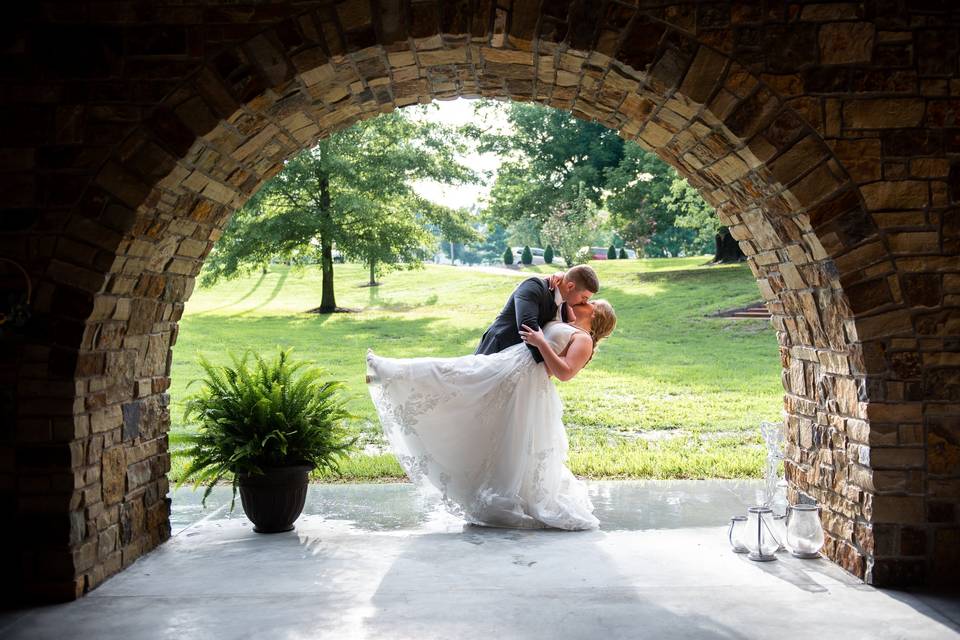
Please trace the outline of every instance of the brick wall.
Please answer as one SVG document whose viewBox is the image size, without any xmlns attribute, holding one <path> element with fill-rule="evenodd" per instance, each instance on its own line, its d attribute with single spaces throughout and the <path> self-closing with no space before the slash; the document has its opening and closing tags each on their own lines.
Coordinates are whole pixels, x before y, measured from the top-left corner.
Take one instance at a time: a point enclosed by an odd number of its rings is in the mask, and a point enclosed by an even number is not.
<svg viewBox="0 0 960 640">
<path fill-rule="evenodd" d="M 288 157 L 332 131 L 391 109 L 439 98 L 489 96 L 538 101 L 599 122 L 660 155 L 697 186 L 741 244 L 773 317 L 780 345 L 791 499 L 821 502 L 829 556 L 843 567 L 879 586 L 947 582 L 958 568 L 960 469 L 960 184 L 960 87 L 957 12 L 933 2 L 909 12 L 886 2 L 812 4 L 680 3 L 639 10 L 628 2 L 399 2 L 177 3 L 66 3 L 19 7 L 3 57 L 0 253 L 25 265 L 35 286 L 35 318 L 21 337 L 0 341 L 1 381 L 17 388 L 0 430 L 0 508 L 14 516 L 1 548 L 18 571 L 15 589 L 41 599 L 68 599 L 81 595 L 168 537 L 167 388 L 178 323 L 198 270 L 231 215 Z"/>
</svg>

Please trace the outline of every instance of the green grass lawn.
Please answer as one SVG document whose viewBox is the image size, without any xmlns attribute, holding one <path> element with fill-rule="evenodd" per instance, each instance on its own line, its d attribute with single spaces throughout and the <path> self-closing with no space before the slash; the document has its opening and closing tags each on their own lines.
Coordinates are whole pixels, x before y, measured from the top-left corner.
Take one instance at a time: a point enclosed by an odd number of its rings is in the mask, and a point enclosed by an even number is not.
<svg viewBox="0 0 960 640">
<path fill-rule="evenodd" d="M 709 312 L 746 304 L 760 297 L 747 265 L 703 266 L 708 257 L 691 258 L 592 262 L 602 281 L 599 296 L 610 300 L 618 314 L 618 327 L 583 372 L 569 383 L 558 382 L 571 444 L 570 467 L 579 476 L 668 478 L 761 477 L 763 456 L 757 427 L 762 420 L 779 420 L 783 400 L 776 337 L 768 321 L 707 318 Z M 354 426 L 369 446 L 343 466 L 344 480 L 400 479 L 403 473 L 391 454 L 375 451 L 384 442 L 364 383 L 366 347 L 392 357 L 453 356 L 471 353 L 521 276 L 558 270 L 555 266 L 535 267 L 513 275 L 444 265 L 386 275 L 379 287 L 365 287 L 366 273 L 361 264 L 336 266 L 337 304 L 357 311 L 326 316 L 306 313 L 320 302 L 319 269 L 293 270 L 283 267 L 196 291 L 187 305 L 173 359 L 171 398 L 173 450 L 183 447 L 182 405 L 188 382 L 201 374 L 196 358 L 202 354 L 215 363 L 227 362 L 226 351 L 272 351 L 276 346 L 293 347 L 296 356 L 316 361 L 349 388 L 351 411 L 359 417 Z M 175 454 L 171 477 L 177 479 L 185 460 Z"/>
</svg>

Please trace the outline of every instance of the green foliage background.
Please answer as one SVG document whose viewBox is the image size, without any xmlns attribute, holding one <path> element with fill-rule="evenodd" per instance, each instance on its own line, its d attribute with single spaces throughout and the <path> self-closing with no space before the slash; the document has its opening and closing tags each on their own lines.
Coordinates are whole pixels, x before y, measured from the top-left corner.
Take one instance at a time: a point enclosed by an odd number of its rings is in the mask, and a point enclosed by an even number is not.
<svg viewBox="0 0 960 640">
<path fill-rule="evenodd" d="M 558 384 L 571 443 L 571 465 L 575 473 L 599 477 L 760 477 L 763 457 L 758 431 L 760 420 L 779 420 L 783 396 L 777 340 L 768 321 L 707 318 L 712 311 L 746 304 L 759 298 L 755 282 L 746 264 L 703 267 L 709 256 L 680 259 L 593 261 L 601 279 L 600 297 L 611 300 L 619 316 L 617 331 L 602 345 L 587 369 L 571 382 Z M 350 397 L 347 409 L 358 417 L 350 427 L 369 446 L 383 443 L 364 381 L 366 347 L 391 357 L 454 356 L 473 352 L 481 335 L 522 276 L 553 273 L 557 266 L 541 265 L 517 273 L 427 265 L 425 269 L 391 273 L 380 287 L 365 287 L 365 266 L 345 263 L 336 270 L 342 303 L 357 312 L 331 315 L 304 313 L 318 302 L 320 277 L 315 266 L 297 271 L 281 266 L 196 291 L 187 306 L 173 355 L 172 389 L 173 448 L 182 449 L 187 429 L 181 420 L 187 382 L 200 374 L 198 355 L 225 364 L 227 350 L 253 349 L 267 354 L 280 344 L 321 365 L 334 379 L 343 380 Z M 341 468 L 349 479 L 397 479 L 401 473 L 392 456 L 373 449 L 344 461 Z M 175 459 L 174 477 L 183 470 L 183 456 Z"/>
</svg>

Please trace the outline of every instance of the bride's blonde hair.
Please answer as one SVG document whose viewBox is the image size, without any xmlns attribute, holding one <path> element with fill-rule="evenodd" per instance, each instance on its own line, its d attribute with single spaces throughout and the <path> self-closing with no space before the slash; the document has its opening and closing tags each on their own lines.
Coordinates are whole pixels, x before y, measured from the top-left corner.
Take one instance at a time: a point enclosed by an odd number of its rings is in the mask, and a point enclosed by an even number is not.
<svg viewBox="0 0 960 640">
<path fill-rule="evenodd" d="M 590 300 L 594 308 L 594 312 L 591 322 L 591 328 L 590 332 L 595 352 L 599 342 L 609 336 L 613 331 L 616 325 L 617 321 L 616 315 L 613 308 L 610 303 L 603 299 Z"/>
</svg>

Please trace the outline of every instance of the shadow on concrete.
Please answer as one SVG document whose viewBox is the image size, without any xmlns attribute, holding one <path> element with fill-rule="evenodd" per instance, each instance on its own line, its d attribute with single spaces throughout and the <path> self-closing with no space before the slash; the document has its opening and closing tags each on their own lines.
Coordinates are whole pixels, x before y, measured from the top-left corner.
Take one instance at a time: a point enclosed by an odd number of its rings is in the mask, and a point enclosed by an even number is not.
<svg viewBox="0 0 960 640">
<path fill-rule="evenodd" d="M 496 529 L 466 525 L 417 493 L 411 485 L 312 485 L 305 514 L 291 533 L 256 535 L 239 508 L 229 516 L 220 510 L 229 497 L 229 487 L 219 487 L 212 516 L 189 524 L 169 541 L 76 603 L 14 612 L 0 617 L 0 637 L 35 640 L 86 637 L 102 640 L 163 637 L 260 638 L 366 637 L 375 638 L 455 638 L 462 640 L 512 638 L 779 638 L 957 638 L 957 625 L 948 618 L 949 607 L 939 599 L 872 589 L 825 561 L 808 562 L 786 557 L 772 564 L 756 564 L 729 551 L 723 526 L 730 512 L 751 501 L 758 482 L 588 482 L 603 528 L 584 532 Z"/>
<path fill-rule="evenodd" d="M 920 614 L 928 618 L 938 621 L 955 631 L 960 638 L 960 588 L 954 587 L 946 587 L 939 590 L 932 588 L 920 588 L 908 590 L 883 590 L 884 594 L 911 607 Z"/>
<path fill-rule="evenodd" d="M 630 584 L 632 577 L 620 572 L 615 558 L 611 558 L 600 543 L 607 534 L 596 532 L 534 531 L 494 529 L 464 524 L 462 531 L 412 536 L 381 581 L 370 601 L 372 609 L 363 621 L 363 633 L 372 637 L 495 638 L 503 634 L 510 638 L 701 638 L 740 639 L 748 636 L 706 614 L 687 610 L 677 612 L 661 605 Z"/>
</svg>

